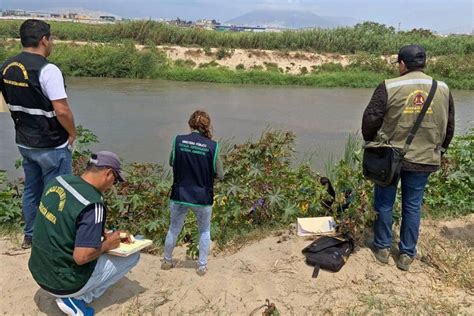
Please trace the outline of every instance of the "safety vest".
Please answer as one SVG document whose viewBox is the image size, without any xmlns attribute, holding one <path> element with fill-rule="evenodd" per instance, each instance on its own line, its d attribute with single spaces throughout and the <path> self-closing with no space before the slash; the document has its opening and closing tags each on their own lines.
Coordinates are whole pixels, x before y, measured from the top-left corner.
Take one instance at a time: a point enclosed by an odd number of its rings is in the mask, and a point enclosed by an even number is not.
<svg viewBox="0 0 474 316">
<path fill-rule="evenodd" d="M 77 229 L 76 225 L 79 214 L 89 205 L 95 203 L 102 203 L 102 194 L 94 187 L 78 176 L 64 175 L 56 178 L 49 182 L 45 188 L 35 221 L 32 248 L 29 263 L 29 268 L 36 282 L 48 288 L 61 291 L 78 289 L 86 284 L 94 270 L 96 264 L 96 260 L 90 262 L 83 265 L 77 265 L 73 257 L 74 247 Z M 102 213 L 98 214 L 103 217 L 102 224 L 106 221 L 105 207 Z"/>
<path fill-rule="evenodd" d="M 8 105 L 15 126 L 16 134 L 16 144 L 36 148 L 53 148 L 64 144 L 68 138 L 68 133 L 58 121 L 51 101 L 46 97 L 42 91 L 39 79 L 41 69 L 48 64 L 47 59 L 40 55 L 27 52 L 23 52 L 5 61 L 0 72 L 2 91 L 5 100 Z"/>
<path fill-rule="evenodd" d="M 393 79 L 385 80 L 385 85 L 387 93 L 387 105 L 382 126 L 377 135 L 375 140 L 381 142 L 388 142 L 396 147 L 403 148 L 408 135 L 418 116 L 429 93 L 432 83 L 432 78 L 420 71 L 414 71 Z M 438 81 L 438 86 L 432 102 L 410 147 L 404 158 L 407 161 L 419 164 L 440 165 L 441 149 L 441 145 L 445 139 L 448 119 L 449 101 L 449 88 L 444 82 Z"/>
</svg>

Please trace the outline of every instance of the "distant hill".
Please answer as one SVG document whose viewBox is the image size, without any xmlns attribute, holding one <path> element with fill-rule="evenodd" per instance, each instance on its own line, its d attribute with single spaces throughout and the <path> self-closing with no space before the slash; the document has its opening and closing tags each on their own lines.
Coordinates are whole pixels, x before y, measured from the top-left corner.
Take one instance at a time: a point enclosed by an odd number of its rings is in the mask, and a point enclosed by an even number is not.
<svg viewBox="0 0 474 316">
<path fill-rule="evenodd" d="M 351 17 L 342 17 L 326 16 L 322 16 L 322 18 L 323 18 L 334 23 L 338 26 L 353 26 L 359 23 L 363 22 L 364 21 Z"/>
<path fill-rule="evenodd" d="M 269 10 L 255 10 L 225 22 L 226 24 L 241 25 L 264 26 L 268 27 L 291 28 L 309 28 L 313 27 L 326 28 L 331 28 L 339 26 L 352 25 L 356 24 L 357 20 L 351 18 L 341 17 L 323 17 L 308 11 Z"/>
</svg>

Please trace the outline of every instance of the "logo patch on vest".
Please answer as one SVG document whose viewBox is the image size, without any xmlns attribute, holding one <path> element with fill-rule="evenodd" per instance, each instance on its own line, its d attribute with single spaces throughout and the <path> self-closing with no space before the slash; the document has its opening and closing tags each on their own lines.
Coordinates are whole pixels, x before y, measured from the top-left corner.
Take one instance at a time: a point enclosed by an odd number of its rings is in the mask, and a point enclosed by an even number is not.
<svg viewBox="0 0 474 316">
<path fill-rule="evenodd" d="M 425 101 L 425 99 L 421 93 L 418 93 L 415 97 L 413 103 L 416 106 L 423 106 L 423 105 Z"/>
<path fill-rule="evenodd" d="M 420 113 L 428 95 L 429 94 L 425 91 L 421 90 L 416 90 L 409 94 L 405 102 L 405 107 L 403 113 L 404 114 L 415 114 Z M 432 110 L 434 101 L 432 102 L 426 113 L 427 114 L 433 114 L 433 110 Z"/>
<path fill-rule="evenodd" d="M 11 80 L 3 79 L 3 83 L 11 85 L 21 87 L 29 87 L 27 80 L 29 79 L 28 74 L 24 65 L 18 62 L 15 62 L 11 63 L 5 68 L 3 72 L 3 76 L 5 76 L 6 72 L 11 68 L 19 68 L 22 74 L 25 81 L 26 82 L 19 82 Z"/>
<path fill-rule="evenodd" d="M 45 193 L 45 197 L 53 193 L 54 193 L 58 196 L 59 200 L 57 211 L 63 212 L 61 211 L 63 211 L 66 200 L 66 193 L 62 187 L 56 186 L 52 186 L 54 187 L 49 188 L 47 192 Z M 41 200 L 39 207 L 39 210 L 42 215 L 48 220 L 54 224 L 56 224 L 57 219 L 55 215 L 49 210 L 47 208 L 43 203 Z"/>
</svg>

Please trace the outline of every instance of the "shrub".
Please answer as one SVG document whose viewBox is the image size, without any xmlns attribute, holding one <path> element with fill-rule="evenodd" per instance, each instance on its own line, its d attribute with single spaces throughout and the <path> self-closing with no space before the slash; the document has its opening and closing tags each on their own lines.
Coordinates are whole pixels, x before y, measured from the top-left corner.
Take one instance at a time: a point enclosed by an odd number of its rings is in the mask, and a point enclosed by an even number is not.
<svg viewBox="0 0 474 316">
<path fill-rule="evenodd" d="M 216 53 L 216 58 L 219 60 L 227 58 L 232 56 L 234 51 L 226 48 L 219 48 Z"/>
<path fill-rule="evenodd" d="M 217 67 L 220 65 L 214 60 L 208 63 L 201 63 L 199 66 L 199 68 L 208 68 Z"/>
<path fill-rule="evenodd" d="M 189 68 L 193 68 L 197 65 L 196 64 L 194 61 L 186 59 L 187 60 L 180 59 L 178 59 L 174 61 L 174 66 L 177 67 Z"/>
<path fill-rule="evenodd" d="M 277 63 L 267 62 L 265 62 L 263 63 L 267 71 L 278 72 L 279 72 L 279 68 Z"/>
<path fill-rule="evenodd" d="M 431 175 L 425 194 L 425 201 L 429 214 L 435 217 L 449 217 L 469 214 L 474 211 L 474 200 L 472 196 L 474 185 L 474 129 L 470 129 L 466 135 L 455 136 L 447 152 L 443 157 L 440 170 Z"/>
</svg>

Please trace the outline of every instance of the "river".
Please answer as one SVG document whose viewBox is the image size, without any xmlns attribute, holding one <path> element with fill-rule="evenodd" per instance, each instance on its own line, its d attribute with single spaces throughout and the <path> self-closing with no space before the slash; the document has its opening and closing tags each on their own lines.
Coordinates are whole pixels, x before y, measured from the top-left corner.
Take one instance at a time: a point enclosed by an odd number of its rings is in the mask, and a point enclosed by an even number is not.
<svg viewBox="0 0 474 316">
<path fill-rule="evenodd" d="M 177 82 L 157 80 L 114 79 L 98 78 L 67 78 L 67 91 L 76 122 L 91 130 L 99 137 L 100 143 L 93 149 L 112 150 L 128 162 L 152 162 L 165 163 L 169 156 L 171 142 L 175 134 L 188 132 L 187 120 L 194 109 L 204 109 L 210 113 L 216 138 L 233 142 L 241 142 L 249 138 L 258 137 L 267 126 L 292 130 L 297 135 L 296 146 L 298 160 L 311 158 L 314 166 L 324 173 L 324 163 L 330 157 L 339 158 L 343 150 L 348 134 L 359 132 L 363 111 L 370 99 L 373 89 L 325 88 L 282 86 L 239 85 Z M 0 113 L 0 169 L 8 170 L 10 177 L 21 175 L 21 170 L 14 170 L 14 163 L 20 156 L 14 142 L 14 132 L 13 123 L 8 113 Z M 453 94 L 456 106 L 456 133 L 463 133 L 472 124 L 474 117 L 474 91 L 454 90 Z"/>
</svg>

